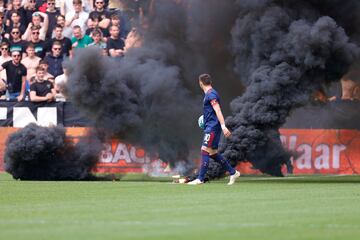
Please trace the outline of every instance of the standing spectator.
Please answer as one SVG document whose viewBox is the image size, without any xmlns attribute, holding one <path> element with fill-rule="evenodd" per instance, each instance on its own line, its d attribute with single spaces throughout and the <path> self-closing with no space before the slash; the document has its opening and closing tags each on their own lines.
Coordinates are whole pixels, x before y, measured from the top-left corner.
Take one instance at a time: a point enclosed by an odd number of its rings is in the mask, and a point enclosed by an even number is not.
<svg viewBox="0 0 360 240">
<path fill-rule="evenodd" d="M 47 43 L 47 52 L 51 52 L 51 48 L 54 42 L 57 41 L 61 42 L 61 47 L 62 45 L 61 51 L 61 55 L 69 57 L 72 57 L 72 43 L 70 39 L 66 37 L 63 36 L 63 27 L 59 25 L 57 25 L 54 30 L 54 38 L 50 39 Z"/>
<path fill-rule="evenodd" d="M 60 10 L 62 15 L 66 15 L 68 13 L 72 11 L 74 11 L 73 0 L 62 0 L 60 6 Z M 82 2 L 82 7 L 84 10 L 84 11 L 88 13 L 92 11 L 93 7 L 93 0 L 84 0 L 83 4 Z"/>
<path fill-rule="evenodd" d="M 26 4 L 24 5 L 25 11 L 25 19 L 26 17 L 25 21 L 26 27 L 32 20 L 32 14 L 36 12 L 37 11 L 38 11 L 36 7 L 36 0 L 28 0 Z"/>
<path fill-rule="evenodd" d="M 11 19 L 10 23 L 6 30 L 6 33 L 10 33 L 11 30 L 15 27 L 19 28 L 22 35 L 26 31 L 26 27 L 21 21 L 21 17 L 19 13 L 20 12 L 14 11 L 10 14 Z M 9 36 L 8 34 L 7 37 Z"/>
<path fill-rule="evenodd" d="M 99 19 L 99 23 L 98 26 L 103 29 L 107 29 L 109 27 L 110 21 L 110 12 L 106 9 L 105 8 L 105 1 L 103 0 L 95 0 L 95 10 L 90 13 L 89 17 L 92 19 L 94 18 Z"/>
<path fill-rule="evenodd" d="M 57 25 L 59 25 L 63 27 L 63 36 L 69 38 L 69 40 L 72 36 L 72 29 L 71 27 L 67 27 L 65 23 L 65 16 L 63 15 L 59 15 L 56 17 L 56 21 Z M 53 36 L 54 38 L 54 35 Z"/>
<path fill-rule="evenodd" d="M 83 35 L 82 31 L 80 27 L 81 26 L 74 26 L 73 30 L 73 34 L 74 36 L 71 41 L 72 41 L 72 47 L 75 48 L 83 48 L 87 47 L 91 42 L 92 44 L 92 39 L 87 35 Z"/>
<path fill-rule="evenodd" d="M 118 26 L 111 26 L 110 29 L 110 36 L 108 39 L 107 44 L 107 48 L 108 52 L 111 57 L 122 57 L 124 53 L 124 47 L 125 45 L 123 40 L 119 37 L 120 30 Z"/>
<path fill-rule="evenodd" d="M 80 26 L 83 32 L 85 32 L 87 27 L 87 23 L 86 25 L 89 15 L 89 14 L 83 11 L 82 5 L 82 1 L 80 0 L 73 0 L 73 3 L 74 11 L 68 12 L 65 16 L 66 23 L 64 24 L 68 27 L 69 27 L 73 28 L 75 26 Z"/>
<path fill-rule="evenodd" d="M 12 59 L 10 55 L 9 54 L 9 43 L 5 42 L 2 42 L 0 46 L 1 46 L 1 52 L 0 61 L 0 65 L 1 65 L 5 62 L 10 61 Z M 1 79 L 6 81 L 7 79 L 6 72 L 5 68 L 4 70 L 2 70 L 0 75 Z"/>
<path fill-rule="evenodd" d="M 7 27 L 9 27 L 11 22 L 11 16 L 14 11 L 18 12 L 21 18 L 21 23 L 26 26 L 26 13 L 24 7 L 21 6 L 21 0 L 14 0 L 11 2 L 7 2 L 8 10 L 6 13 L 5 18 L 6 19 L 5 23 Z"/>
<path fill-rule="evenodd" d="M 39 64 L 39 66 L 43 68 L 44 70 L 44 79 L 47 80 L 48 80 L 53 83 L 55 78 L 48 72 L 49 65 L 47 61 L 45 60 L 41 60 Z"/>
<path fill-rule="evenodd" d="M 93 36 L 91 35 L 94 30 L 97 29 L 101 30 L 102 34 L 102 37 L 106 39 L 109 35 L 108 29 L 99 28 L 98 23 L 99 25 L 99 19 L 97 18 L 89 18 L 88 24 L 88 28 L 85 33 L 85 34 L 90 36 L 91 37 Z"/>
<path fill-rule="evenodd" d="M 39 38 L 40 32 L 40 26 L 32 26 L 31 29 L 31 35 L 29 43 L 33 44 L 35 49 L 35 53 L 37 57 L 44 58 L 45 56 L 45 42 Z"/>
<path fill-rule="evenodd" d="M 47 0 L 47 9 L 45 13 L 48 15 L 49 22 L 48 31 L 47 29 L 46 39 L 50 39 L 52 37 L 52 33 L 57 23 L 56 22 L 56 16 L 60 14 L 60 12 L 59 10 L 55 8 L 55 0 Z"/>
<path fill-rule="evenodd" d="M 61 42 L 56 41 L 52 44 L 51 53 L 52 54 L 47 55 L 44 60 L 49 64 L 48 72 L 55 77 L 55 78 L 60 75 L 63 74 L 62 65 L 63 59 L 63 55 L 61 55 L 61 50 L 62 46 Z"/>
<path fill-rule="evenodd" d="M 10 35 L 10 42 L 9 40 L 10 46 L 10 52 L 17 51 L 19 51 L 25 57 L 26 53 L 25 55 L 26 45 L 27 45 L 26 41 L 22 40 L 21 37 L 21 33 L 19 28 L 17 27 L 15 27 L 11 30 Z"/>
<path fill-rule="evenodd" d="M 92 35 L 93 42 L 87 46 L 91 47 L 89 46 L 95 46 L 101 49 L 103 55 L 107 55 L 106 47 L 106 43 L 102 40 L 102 33 L 99 29 L 95 29 L 92 33 L 91 35 Z"/>
<path fill-rule="evenodd" d="M 56 24 L 62 26 L 64 29 L 65 25 L 65 16 L 60 14 L 61 15 L 57 15 L 56 20 Z"/>
<path fill-rule="evenodd" d="M 27 82 L 30 82 L 31 77 L 36 73 L 36 69 L 39 65 L 41 58 L 35 55 L 35 47 L 33 43 L 29 43 L 26 49 L 27 57 L 23 58 L 21 62 L 26 68 L 27 70 L 27 76 L 26 78 Z"/>
<path fill-rule="evenodd" d="M 120 17 L 117 13 L 113 13 L 110 18 L 111 21 L 109 26 L 108 28 L 108 32 L 111 26 L 118 26 L 120 30 L 120 38 L 124 39 L 122 40 L 126 39 L 127 36 L 130 31 L 126 29 L 129 27 L 125 25 L 128 25 L 122 21 Z"/>
<path fill-rule="evenodd" d="M 45 40 L 49 22 L 47 14 L 38 11 L 38 12 L 33 13 L 32 18 L 32 22 L 28 24 L 28 26 L 25 33 L 22 38 L 25 40 L 30 41 L 31 33 L 32 29 L 31 31 L 32 26 L 35 26 L 40 27 L 39 33 L 40 33 L 39 39 L 40 38 L 41 40 Z M 43 18 L 43 22 L 42 23 L 41 18 Z"/>
<path fill-rule="evenodd" d="M 52 83 L 44 78 L 45 72 L 43 68 L 39 66 L 36 70 L 36 80 L 30 87 L 30 100 L 33 102 L 49 102 L 54 101 L 56 92 Z"/>
<path fill-rule="evenodd" d="M 9 99 L 12 100 L 22 101 L 24 97 L 27 71 L 24 65 L 20 63 L 21 57 L 21 52 L 19 51 L 15 51 L 11 52 L 12 60 L 4 63 L 1 65 L 0 70 L 6 69 L 7 78 L 7 82 L 9 95 Z"/>
<path fill-rule="evenodd" d="M 89 17 L 88 21 L 87 22 L 87 28 L 85 32 L 85 34 L 91 37 L 91 35 L 92 31 L 96 28 L 98 28 L 98 26 L 99 20 L 96 18 Z"/>
<path fill-rule="evenodd" d="M 105 0 L 104 3 L 104 8 L 106 8 L 106 10 L 109 6 L 109 0 Z M 93 6 L 95 7 L 95 2 L 94 2 Z M 113 3 L 115 2 L 113 1 L 112 1 Z M 121 2 L 120 0 L 119 2 Z M 113 5 L 113 7 L 114 7 L 114 6 Z M 115 8 L 116 8 L 116 7 L 115 6 Z M 95 0 L 94 0 L 94 1 L 95 1 Z"/>
<path fill-rule="evenodd" d="M 64 0 L 61 2 L 60 9 L 61 14 L 65 16 L 68 13 L 74 11 L 73 0 Z"/>
</svg>

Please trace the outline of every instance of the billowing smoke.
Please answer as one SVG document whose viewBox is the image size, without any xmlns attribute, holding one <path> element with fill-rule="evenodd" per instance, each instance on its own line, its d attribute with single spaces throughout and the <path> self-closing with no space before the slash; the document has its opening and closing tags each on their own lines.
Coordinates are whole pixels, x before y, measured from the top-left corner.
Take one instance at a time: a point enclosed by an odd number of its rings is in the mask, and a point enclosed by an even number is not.
<svg viewBox="0 0 360 240">
<path fill-rule="evenodd" d="M 116 137 L 129 143 L 140 145 L 150 152 L 159 154 L 161 159 L 171 163 L 181 160 L 188 161 L 192 149 L 196 149 L 196 154 L 198 158 L 201 140 L 201 130 L 197 128 L 197 117 L 202 114 L 202 93 L 199 87 L 197 78 L 199 74 L 209 71 L 213 71 L 219 74 L 226 73 L 226 79 L 219 80 L 218 84 L 233 82 L 235 87 L 240 85 L 227 62 L 231 56 L 222 42 L 226 39 L 230 40 L 230 23 L 220 24 L 229 21 L 230 6 L 216 0 L 208 1 L 206 5 L 201 1 L 155 1 L 154 12 L 149 18 L 149 26 L 145 29 L 139 28 L 144 38 L 143 45 L 138 48 L 130 49 L 121 60 L 115 60 L 100 56 L 96 49 L 89 48 L 84 51 L 77 52 L 75 57 L 71 64 L 68 91 L 71 100 L 94 121 L 97 128 L 105 129 L 111 137 Z M 240 93 L 241 88 L 233 90 L 235 96 Z M 206 21 L 199 17 L 206 16 Z M 228 87 L 232 84 L 223 84 Z M 233 21 L 236 15 L 232 15 Z"/>
<path fill-rule="evenodd" d="M 87 180 L 96 178 L 90 173 L 98 160 L 98 155 L 102 148 L 101 140 L 94 136 L 85 137 L 76 143 L 71 139 L 67 137 L 65 128 L 59 126 L 49 127 L 40 127 L 33 123 L 9 136 L 6 143 L 5 160 L 5 170 L 12 175 L 14 179 L 29 180 Z"/>
<path fill-rule="evenodd" d="M 247 88 L 244 94 L 234 100 L 231 104 L 233 115 L 226 120 L 233 132 L 233 136 L 225 143 L 224 150 L 225 156 L 234 163 L 238 161 L 249 161 L 257 168 L 264 172 L 274 175 L 281 176 L 281 167 L 289 158 L 289 154 L 283 148 L 280 142 L 278 129 L 284 124 L 291 111 L 306 104 L 314 91 L 321 90 L 329 82 L 339 80 L 349 67 L 359 55 L 359 48 L 351 42 L 344 28 L 338 23 L 342 23 L 344 27 L 350 26 L 354 18 L 346 19 L 346 16 L 355 16 L 358 9 L 356 1 L 348 1 L 344 3 L 340 1 L 308 1 L 266 0 L 258 1 L 242 0 L 237 2 L 240 9 L 239 16 L 232 31 L 233 36 L 232 43 L 235 59 L 235 70 L 239 75 Z M 345 8 L 347 12 L 341 11 Z"/>
<path fill-rule="evenodd" d="M 227 119 L 227 124 L 233 132 L 232 137 L 225 142 L 222 149 L 226 156 L 234 165 L 239 161 L 249 161 L 257 168 L 264 172 L 274 175 L 281 175 L 280 166 L 289 159 L 290 155 L 282 148 L 278 130 L 284 123 L 293 110 L 307 103 L 314 91 L 322 90 L 326 84 L 339 79 L 358 56 L 359 50 L 355 43 L 359 36 L 356 29 L 358 5 L 355 0 L 343 2 L 338 0 L 321 1 L 311 0 L 304 1 L 286 0 L 231 0 L 227 1 L 211 0 L 157 0 L 148 12 L 146 24 L 137 27 L 143 38 L 142 46 L 128 50 L 122 59 L 111 59 L 102 56 L 96 49 L 88 48 L 83 51 L 78 51 L 68 67 L 70 75 L 67 89 L 70 100 L 94 122 L 96 128 L 106 132 L 108 138 L 115 137 L 127 142 L 144 147 L 149 153 L 157 153 L 161 159 L 174 164 L 181 160 L 188 161 L 194 148 L 197 155 L 201 140 L 201 131 L 196 128 L 196 121 L 201 112 L 202 94 L 198 86 L 197 75 L 206 72 L 210 73 L 214 79 L 214 86 L 220 91 L 224 110 L 229 99 L 239 96 L 231 104 L 232 116 Z M 211 163 L 213 167 L 208 176 L 210 178 L 221 175 L 223 170 L 215 163 Z M 84 169 L 83 174 L 78 174 L 80 179 L 88 173 Z M 10 169 L 22 170 L 14 165 Z M 247 91 L 241 95 L 245 86 Z"/>
<path fill-rule="evenodd" d="M 73 61 L 75 68 L 70 70 L 69 86 L 68 92 L 75 104 L 85 111 L 90 118 L 94 120 L 96 127 L 107 131 L 110 137 L 117 137 L 129 143 L 145 147 L 148 151 L 159 154 L 160 158 L 172 161 L 179 160 L 186 160 L 189 153 L 189 140 L 193 135 L 191 131 L 195 126 L 194 117 L 200 111 L 191 93 L 184 88 L 179 80 L 179 68 L 166 63 L 166 54 L 174 50 L 172 45 L 163 43 L 150 49 L 135 49 L 133 54 L 125 57 L 119 63 L 106 57 L 100 57 L 96 49 L 87 49 Z M 83 61 L 84 57 L 93 61 Z"/>
<path fill-rule="evenodd" d="M 149 13 L 149 25 L 143 31 L 144 40 L 142 47 L 129 50 L 121 61 L 110 60 L 99 56 L 95 50 L 80 52 L 74 60 L 71 71 L 69 92 L 72 100 L 95 121 L 96 126 L 125 141 L 143 146 L 149 151 L 159 153 L 161 159 L 173 162 L 189 158 L 189 149 L 199 146 L 200 132 L 194 130 L 197 116 L 201 114 L 201 102 L 196 78 L 200 73 L 209 72 L 215 80 L 215 87 L 219 89 L 222 96 L 228 99 L 240 95 L 245 85 L 246 89 L 244 94 L 234 100 L 231 105 L 233 115 L 227 119 L 227 123 L 233 131 L 232 137 L 225 142 L 222 149 L 227 157 L 234 165 L 239 161 L 249 161 L 257 168 L 264 172 L 274 175 L 281 175 L 280 166 L 290 158 L 290 154 L 284 150 L 281 144 L 279 130 L 293 110 L 307 103 L 314 91 L 321 90 L 329 83 L 340 79 L 358 55 L 358 47 L 353 43 L 358 37 L 354 26 L 357 21 L 357 1 L 349 1 L 345 4 L 340 1 L 291 1 L 279 0 L 203 1 L 196 0 L 180 1 L 154 1 L 153 14 Z M 218 166 L 214 163 L 209 178 L 221 175 Z"/>
</svg>

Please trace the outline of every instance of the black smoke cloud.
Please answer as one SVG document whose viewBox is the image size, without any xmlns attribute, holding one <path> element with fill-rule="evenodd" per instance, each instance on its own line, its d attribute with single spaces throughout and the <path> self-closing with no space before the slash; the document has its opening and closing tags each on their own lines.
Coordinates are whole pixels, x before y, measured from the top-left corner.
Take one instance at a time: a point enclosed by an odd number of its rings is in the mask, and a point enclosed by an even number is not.
<svg viewBox="0 0 360 240">
<path fill-rule="evenodd" d="M 75 69 L 70 69 L 69 87 L 68 92 L 73 102 L 83 109 L 90 118 L 94 120 L 96 128 L 105 130 L 109 137 L 117 137 L 129 143 L 142 146 L 152 153 L 158 153 L 160 158 L 172 161 L 180 160 L 186 160 L 189 153 L 189 147 L 187 138 L 191 139 L 192 134 L 191 130 L 195 125 L 194 118 L 196 114 L 195 110 L 200 111 L 190 92 L 183 88 L 179 79 L 179 68 L 166 64 L 165 54 L 174 50 L 171 46 L 164 43 L 149 49 L 141 49 L 134 51 L 133 55 L 127 56 L 119 62 L 98 55 L 97 49 L 88 49 L 74 59 Z M 91 63 L 83 60 L 83 58 L 92 59 Z"/>
<path fill-rule="evenodd" d="M 327 83 L 339 80 L 357 58 L 359 54 L 359 48 L 350 40 L 346 31 L 339 23 L 343 23 L 345 28 L 355 18 L 345 19 L 347 14 L 354 15 L 358 8 L 354 1 L 347 1 L 353 5 L 352 10 L 349 6 L 344 7 L 341 1 L 275 1 L 270 0 L 256 1 L 240 0 L 238 4 L 240 9 L 239 16 L 232 31 L 232 43 L 235 60 L 235 70 L 239 75 L 246 86 L 246 92 L 231 103 L 233 114 L 227 119 L 227 123 L 233 132 L 232 136 L 226 143 L 223 149 L 225 156 L 235 164 L 239 161 L 250 161 L 255 167 L 266 173 L 273 175 L 281 176 L 281 166 L 289 159 L 290 154 L 285 151 L 281 144 L 278 130 L 284 123 L 293 110 L 304 105 L 310 101 L 312 93 L 325 87 Z M 335 12 L 335 8 L 346 9 L 351 12 Z"/>
<path fill-rule="evenodd" d="M 92 120 L 100 136 L 92 135 L 75 144 L 67 140 L 64 129 L 60 127 L 44 128 L 31 125 L 21 130 L 9 138 L 6 155 L 6 169 L 15 179 L 62 180 L 77 180 L 93 178 L 90 172 L 97 161 L 97 157 L 102 148 L 101 142 L 116 137 L 127 142 L 144 147 L 148 152 L 159 154 L 160 158 L 174 165 L 176 161 L 187 160 L 199 156 L 198 150 L 200 146 L 201 130 L 196 127 L 198 117 L 201 113 L 201 92 L 198 86 L 197 76 L 204 72 L 209 72 L 218 79 L 219 87 L 226 89 L 225 99 L 229 100 L 239 93 L 241 85 L 231 68 L 231 55 L 224 41 L 229 41 L 231 25 L 236 16 L 232 0 L 230 5 L 216 0 L 210 0 L 205 4 L 201 1 L 185 1 L 157 0 L 153 10 L 146 11 L 150 24 L 149 28 L 137 27 L 144 38 L 144 45 L 140 48 L 130 50 L 120 62 L 102 56 L 96 49 L 88 48 L 84 51 L 77 52 L 75 58 L 67 64 L 70 75 L 67 89 L 70 99 Z M 196 149 L 191 157 L 192 149 Z M 215 167 L 215 173 L 220 171 Z"/>
<path fill-rule="evenodd" d="M 75 142 L 66 135 L 66 129 L 60 126 L 48 127 L 40 127 L 33 123 L 28 125 L 24 128 L 9 136 L 6 143 L 6 148 L 4 157 L 5 163 L 5 170 L 12 175 L 14 179 L 29 180 L 89 180 L 96 178 L 90 173 L 98 160 L 99 153 L 102 149 L 102 143 L 96 136 L 90 134 L 79 141 Z"/>
<path fill-rule="evenodd" d="M 198 85 L 197 76 L 204 72 L 213 72 L 221 79 L 218 84 L 226 86 L 239 86 L 239 90 L 232 88 L 234 98 L 241 89 L 239 81 L 235 78 L 230 64 L 227 64 L 231 58 L 230 53 L 223 44 L 224 39 L 230 40 L 230 18 L 234 20 L 236 15 L 227 16 L 231 8 L 227 4 L 213 0 L 204 5 L 202 1 L 155 1 L 154 14 L 149 16 L 150 23 L 148 29 L 138 29 L 144 35 L 144 42 L 142 47 L 129 50 L 121 60 L 115 60 L 100 56 L 96 49 L 89 48 L 85 51 L 78 51 L 69 68 L 70 75 L 68 92 L 71 100 L 94 121 L 97 128 L 105 130 L 110 137 L 116 137 L 133 144 L 142 146 L 151 153 L 158 153 L 160 158 L 173 164 L 177 161 L 183 160 L 188 161 L 191 149 L 196 149 L 196 154 L 198 158 L 201 139 L 201 131 L 197 127 L 197 119 L 202 113 L 202 94 Z"/>
<path fill-rule="evenodd" d="M 153 11 L 149 11 L 149 26 L 145 29 L 139 28 L 144 37 L 143 47 L 129 50 L 121 61 L 111 60 L 102 56 L 94 49 L 78 52 L 70 65 L 69 92 L 70 99 L 95 122 L 96 127 L 106 131 L 110 137 L 117 137 L 127 142 L 142 146 L 150 152 L 157 152 L 162 159 L 171 163 L 189 158 L 189 150 L 199 148 L 201 132 L 194 130 L 197 118 L 201 113 L 201 93 L 198 88 L 197 77 L 200 73 L 209 72 L 215 80 L 214 85 L 225 99 L 230 99 L 240 95 L 246 86 L 246 92 L 231 103 L 232 115 L 226 120 L 233 133 L 232 137 L 223 145 L 222 150 L 234 165 L 239 161 L 249 161 L 257 168 L 264 172 L 274 175 L 281 175 L 280 166 L 291 157 L 280 144 L 279 130 L 293 110 L 306 104 L 314 91 L 321 89 L 328 83 L 339 79 L 358 55 L 358 48 L 354 43 L 358 38 L 356 28 L 358 4 L 354 1 L 342 1 L 248 0 L 233 1 L 171 0 L 154 1 Z M 213 163 L 214 168 L 209 173 L 209 178 L 222 175 L 220 167 Z M 227 100 L 222 102 L 225 110 Z"/>
</svg>

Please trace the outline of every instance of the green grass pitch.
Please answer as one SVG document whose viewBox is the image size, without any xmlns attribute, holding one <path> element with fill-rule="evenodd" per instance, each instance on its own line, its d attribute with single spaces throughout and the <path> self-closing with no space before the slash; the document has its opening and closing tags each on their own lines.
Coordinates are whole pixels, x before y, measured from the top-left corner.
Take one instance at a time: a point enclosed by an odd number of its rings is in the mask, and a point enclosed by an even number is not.
<svg viewBox="0 0 360 240">
<path fill-rule="evenodd" d="M 360 239 L 360 176 L 335 176 L 291 177 L 285 178 L 243 177 L 233 186 L 226 186 L 226 179 L 198 186 L 191 186 L 171 183 L 165 179 L 161 181 L 132 181 L 128 179 L 114 182 L 57 182 L 15 181 L 7 174 L 0 174 L 0 240 L 24 239 L 28 240 L 52 239 L 78 239 L 82 240 L 95 239 L 164 239 L 168 240 L 183 239 L 191 240 L 196 239 L 262 239 Z"/>
</svg>

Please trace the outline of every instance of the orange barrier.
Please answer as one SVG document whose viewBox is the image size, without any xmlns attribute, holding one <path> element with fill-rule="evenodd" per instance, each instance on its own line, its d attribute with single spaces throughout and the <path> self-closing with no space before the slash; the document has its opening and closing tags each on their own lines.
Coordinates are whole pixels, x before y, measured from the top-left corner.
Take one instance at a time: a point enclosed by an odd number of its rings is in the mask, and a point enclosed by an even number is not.
<svg viewBox="0 0 360 240">
<path fill-rule="evenodd" d="M 360 131 L 354 130 L 311 129 L 281 129 L 281 139 L 285 148 L 297 153 L 295 158 L 291 158 L 294 168 L 293 174 L 360 174 Z M 259 171 L 252 169 L 250 163 L 241 163 L 237 168 L 245 174 L 258 174 Z M 286 172 L 285 167 L 282 172 Z"/>
<path fill-rule="evenodd" d="M 290 150 L 297 153 L 296 159 L 292 159 L 294 167 L 294 174 L 360 174 L 360 131 L 354 130 L 307 129 L 281 129 L 281 139 L 285 147 Z M 127 173 L 134 172 L 139 173 L 148 172 L 157 169 L 162 171 L 167 165 L 153 157 L 149 157 L 143 149 L 122 142 L 114 139 L 110 144 L 108 144 L 106 150 L 101 153 L 99 163 L 94 171 L 102 173 Z M 2 127 L 0 130 L 0 171 L 4 171 L 3 164 L 3 155 L 5 143 L 7 136 L 17 130 L 14 128 Z M 67 128 L 67 136 L 76 138 L 85 134 L 87 128 Z M 259 174 L 259 171 L 252 169 L 250 163 L 241 163 L 237 168 L 245 174 Z"/>
</svg>

